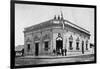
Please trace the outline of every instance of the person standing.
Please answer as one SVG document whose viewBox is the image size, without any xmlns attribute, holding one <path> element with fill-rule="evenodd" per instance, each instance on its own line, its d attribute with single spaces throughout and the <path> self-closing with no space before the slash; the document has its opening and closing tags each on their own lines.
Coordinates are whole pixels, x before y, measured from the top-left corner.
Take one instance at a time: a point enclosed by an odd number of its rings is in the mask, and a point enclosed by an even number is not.
<svg viewBox="0 0 100 69">
<path fill-rule="evenodd" d="M 65 49 L 65 57 L 67 54 L 66 55 L 67 49 Z"/>
<path fill-rule="evenodd" d="M 63 55 L 64 51 L 62 48 L 62 56 L 64 56 L 64 53 Z"/>
</svg>

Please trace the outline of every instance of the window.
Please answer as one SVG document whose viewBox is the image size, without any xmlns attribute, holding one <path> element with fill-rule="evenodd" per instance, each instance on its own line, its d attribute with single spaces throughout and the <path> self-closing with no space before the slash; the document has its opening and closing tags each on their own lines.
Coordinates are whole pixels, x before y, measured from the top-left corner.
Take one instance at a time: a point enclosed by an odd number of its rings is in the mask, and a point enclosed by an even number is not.
<svg viewBox="0 0 100 69">
<path fill-rule="evenodd" d="M 79 50 L 79 42 L 76 42 L 76 50 Z"/>
<path fill-rule="evenodd" d="M 48 41 L 46 41 L 45 44 L 45 48 L 44 48 L 47 52 L 48 50 Z"/>
<path fill-rule="evenodd" d="M 29 52 L 30 48 L 30 44 L 27 44 L 27 49 Z"/>
<path fill-rule="evenodd" d="M 84 41 L 82 41 L 82 54 L 84 54 Z"/>
<path fill-rule="evenodd" d="M 72 34 L 69 38 L 70 41 L 74 41 L 73 40 Z"/>
<path fill-rule="evenodd" d="M 73 39 L 72 34 L 69 38 L 69 49 L 72 50 L 73 49 L 72 46 Z"/>
<path fill-rule="evenodd" d="M 84 48 L 84 41 L 82 41 L 82 45 Z"/>
<path fill-rule="evenodd" d="M 86 44 L 86 50 L 88 50 L 88 44 Z"/>
<path fill-rule="evenodd" d="M 79 50 L 79 40 L 80 42 L 79 36 L 76 40 L 76 50 Z"/>
<path fill-rule="evenodd" d="M 86 42 L 86 50 L 88 50 L 88 39 Z"/>
<path fill-rule="evenodd" d="M 72 46 L 72 41 L 69 41 L 69 49 L 72 50 L 73 49 Z"/>
<path fill-rule="evenodd" d="M 90 43 L 90 48 L 93 48 L 94 46 L 94 44 Z"/>
</svg>

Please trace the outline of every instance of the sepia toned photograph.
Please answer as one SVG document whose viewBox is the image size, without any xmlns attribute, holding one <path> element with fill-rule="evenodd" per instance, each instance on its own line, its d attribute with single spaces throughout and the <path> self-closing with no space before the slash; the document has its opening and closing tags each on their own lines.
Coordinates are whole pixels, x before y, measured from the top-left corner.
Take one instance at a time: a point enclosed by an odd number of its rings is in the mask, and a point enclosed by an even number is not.
<svg viewBox="0 0 100 69">
<path fill-rule="evenodd" d="M 71 6 L 66 4 L 66 6 L 62 4 L 52 5 L 48 5 L 44 3 L 33 2 L 33 4 L 27 4 L 27 1 L 24 5 L 24 3 L 16 3 L 15 1 L 14 6 L 14 26 L 15 24 L 14 31 L 14 39 L 15 43 L 13 48 L 14 52 L 13 58 L 15 59 L 14 64 L 15 68 L 16 67 L 24 66 L 22 67 L 29 66 L 33 66 L 46 65 L 66 64 L 66 65 L 78 63 L 80 64 L 82 63 L 86 63 L 91 62 L 91 63 L 96 61 L 96 49 L 95 32 L 96 34 L 95 27 L 95 10 L 94 6 L 86 7 L 85 8 L 83 4 L 83 7 L 73 6 L 75 5 Z"/>
</svg>

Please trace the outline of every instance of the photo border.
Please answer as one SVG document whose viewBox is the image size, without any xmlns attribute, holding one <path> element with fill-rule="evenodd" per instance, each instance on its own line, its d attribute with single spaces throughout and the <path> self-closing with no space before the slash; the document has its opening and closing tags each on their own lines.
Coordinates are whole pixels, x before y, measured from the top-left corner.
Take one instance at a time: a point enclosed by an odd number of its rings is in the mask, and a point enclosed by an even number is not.
<svg viewBox="0 0 100 69">
<path fill-rule="evenodd" d="M 96 15 L 97 12 L 96 9 L 97 11 L 96 6 L 97 5 L 88 5 L 78 4 L 74 4 L 60 3 L 47 2 L 43 2 L 31 1 L 21 1 L 11 0 L 10 3 L 10 57 L 11 55 L 10 60 L 10 67 L 13 68 L 23 68 L 38 67 L 53 66 L 68 65 L 75 65 L 79 64 L 77 65 L 82 64 L 92 64 L 97 62 L 97 56 L 96 58 L 97 54 L 97 49 L 96 48 L 97 44 L 96 46 L 97 42 L 96 40 L 97 36 L 96 38 L 97 34 L 97 30 L 96 27 L 97 29 L 96 22 L 97 22 L 96 20 L 97 18 L 96 17 L 97 13 Z M 42 5 L 57 6 L 65 6 L 69 7 L 67 6 L 72 7 L 79 7 L 83 8 L 81 7 L 86 8 L 94 8 L 94 47 L 95 45 L 94 49 L 95 47 L 94 52 L 95 52 L 94 55 L 94 61 L 82 62 L 78 62 L 64 63 L 57 63 L 47 64 L 35 65 L 31 65 L 19 66 L 15 66 L 15 50 L 14 52 L 15 46 L 15 4 L 31 4 Z"/>
</svg>

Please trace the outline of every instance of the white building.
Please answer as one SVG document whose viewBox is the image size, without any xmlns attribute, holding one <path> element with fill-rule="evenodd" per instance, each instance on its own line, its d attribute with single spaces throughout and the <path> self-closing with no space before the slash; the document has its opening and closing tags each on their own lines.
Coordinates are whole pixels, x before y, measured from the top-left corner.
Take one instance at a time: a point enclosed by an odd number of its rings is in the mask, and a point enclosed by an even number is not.
<svg viewBox="0 0 100 69">
<path fill-rule="evenodd" d="M 63 18 L 63 17 L 62 13 L 60 17 L 59 14 L 57 18 L 56 15 L 53 19 L 49 20 L 33 26 L 25 28 L 24 31 L 24 36 L 25 40 L 24 38 L 25 43 L 24 50 L 24 55 L 38 56 L 45 55 L 53 55 L 57 56 L 55 55 L 70 56 L 79 55 L 90 54 L 92 53 L 90 47 L 90 41 L 89 43 L 90 37 L 90 32 L 78 26 Z"/>
</svg>

